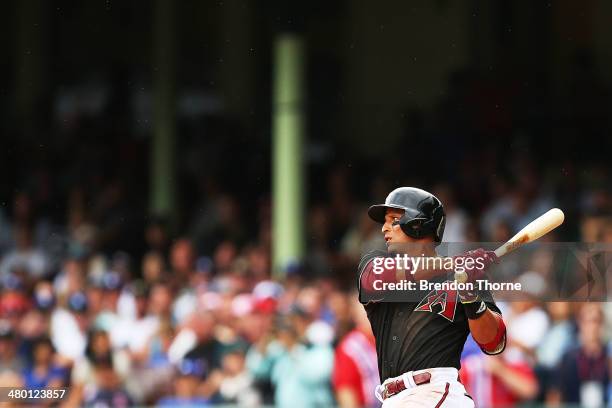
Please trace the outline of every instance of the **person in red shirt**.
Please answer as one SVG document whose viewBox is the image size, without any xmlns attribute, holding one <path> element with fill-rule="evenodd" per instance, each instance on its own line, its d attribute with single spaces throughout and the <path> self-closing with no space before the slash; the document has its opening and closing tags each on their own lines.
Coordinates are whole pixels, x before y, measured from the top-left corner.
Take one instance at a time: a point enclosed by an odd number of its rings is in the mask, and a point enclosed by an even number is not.
<svg viewBox="0 0 612 408">
<path fill-rule="evenodd" d="M 351 313 L 356 326 L 343 337 L 336 349 L 332 382 L 337 402 L 340 407 L 378 407 L 380 404 L 372 391 L 379 385 L 379 377 L 375 341 L 368 318 L 365 311 L 359 302 L 351 302 Z"/>
<path fill-rule="evenodd" d="M 473 354 L 461 360 L 460 380 L 464 385 L 466 389 L 476 402 L 476 406 L 491 407 L 510 407 L 534 398 L 538 392 L 538 383 L 534 370 L 519 350 L 511 348 L 502 356 L 487 356 L 480 354 Z"/>
</svg>

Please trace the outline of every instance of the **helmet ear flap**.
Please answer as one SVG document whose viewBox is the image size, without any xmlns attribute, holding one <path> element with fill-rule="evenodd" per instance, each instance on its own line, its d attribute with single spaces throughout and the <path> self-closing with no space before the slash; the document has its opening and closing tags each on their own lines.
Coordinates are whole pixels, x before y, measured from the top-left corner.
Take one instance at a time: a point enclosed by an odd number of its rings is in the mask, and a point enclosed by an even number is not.
<svg viewBox="0 0 612 408">
<path fill-rule="evenodd" d="M 407 215 L 405 215 L 393 224 L 399 224 L 403 232 L 407 235 L 415 239 L 419 239 L 433 235 L 437 242 L 441 242 L 445 226 L 445 215 L 441 207 L 438 207 L 434 213 L 434 215 L 431 219 L 419 218 L 411 218 Z M 439 221 L 436 226 L 435 223 L 439 216 Z"/>
<path fill-rule="evenodd" d="M 424 231 L 424 227 L 427 222 L 424 222 L 425 220 L 419 218 L 413 219 L 406 215 L 398 221 L 400 225 L 403 232 L 407 235 L 415 239 L 419 239 L 425 236 Z"/>
</svg>

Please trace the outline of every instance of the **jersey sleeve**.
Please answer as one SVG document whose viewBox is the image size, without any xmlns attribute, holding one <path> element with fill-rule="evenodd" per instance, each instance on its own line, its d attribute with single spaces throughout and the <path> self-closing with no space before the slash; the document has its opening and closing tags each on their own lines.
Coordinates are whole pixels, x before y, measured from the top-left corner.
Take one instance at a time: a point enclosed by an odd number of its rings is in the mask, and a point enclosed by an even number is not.
<svg viewBox="0 0 612 408">
<path fill-rule="evenodd" d="M 374 281 L 379 278 L 376 273 L 374 273 L 373 263 L 375 258 L 380 257 L 385 257 L 388 253 L 378 250 L 373 250 L 363 255 L 358 266 L 358 279 L 359 301 L 364 305 L 370 302 L 383 300 L 385 296 L 381 293 L 375 293 L 374 286 Z"/>
<path fill-rule="evenodd" d="M 383 283 L 393 283 L 397 282 L 397 270 L 394 263 L 392 267 L 386 267 L 384 260 L 392 256 L 385 251 L 375 250 L 367 253 L 362 257 L 358 267 L 359 273 L 358 283 L 359 291 L 359 300 L 363 305 L 373 302 L 379 302 L 386 299 L 385 291 L 381 287 Z M 413 278 L 409 271 L 403 271 L 403 277 L 408 280 Z"/>
</svg>

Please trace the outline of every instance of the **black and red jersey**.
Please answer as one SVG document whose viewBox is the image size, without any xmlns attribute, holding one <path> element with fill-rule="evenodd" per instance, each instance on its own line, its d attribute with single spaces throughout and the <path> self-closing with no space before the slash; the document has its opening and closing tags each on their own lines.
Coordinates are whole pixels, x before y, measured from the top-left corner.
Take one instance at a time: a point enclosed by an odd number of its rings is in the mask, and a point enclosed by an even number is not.
<svg viewBox="0 0 612 408">
<path fill-rule="evenodd" d="M 460 368 L 460 357 L 469 332 L 468 319 L 458 298 L 457 290 L 412 291 L 406 294 L 399 291 L 373 293 L 363 284 L 368 280 L 366 275 L 372 273 L 371 263 L 374 258 L 386 254 L 375 250 L 365 255 L 359 264 L 359 292 L 360 300 L 364 305 L 375 337 L 379 371 L 381 382 L 388 378 L 399 376 L 405 372 L 438 367 L 451 367 Z M 493 311 L 501 314 L 490 293 L 484 293 L 480 295 L 486 299 L 487 306 Z M 443 282 L 453 277 L 449 276 L 440 276 L 438 281 Z"/>
</svg>

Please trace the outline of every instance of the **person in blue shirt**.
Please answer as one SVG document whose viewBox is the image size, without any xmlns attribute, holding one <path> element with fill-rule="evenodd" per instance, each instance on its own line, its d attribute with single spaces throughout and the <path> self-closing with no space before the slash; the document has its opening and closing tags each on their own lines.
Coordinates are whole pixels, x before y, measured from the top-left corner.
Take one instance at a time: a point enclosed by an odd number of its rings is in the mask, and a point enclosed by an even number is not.
<svg viewBox="0 0 612 408">
<path fill-rule="evenodd" d="M 157 403 L 157 407 L 199 407 L 208 406 L 209 400 L 198 394 L 198 389 L 207 372 L 206 362 L 201 359 L 193 359 L 185 358 L 177 365 L 177 376 L 173 385 L 174 389 L 172 394 L 161 398 Z"/>
<path fill-rule="evenodd" d="M 33 341 L 32 352 L 33 361 L 23 372 L 24 387 L 27 389 L 38 389 L 54 387 L 60 387 L 64 386 L 67 375 L 67 370 L 54 362 L 55 352 L 50 339 L 45 336 Z"/>
</svg>

